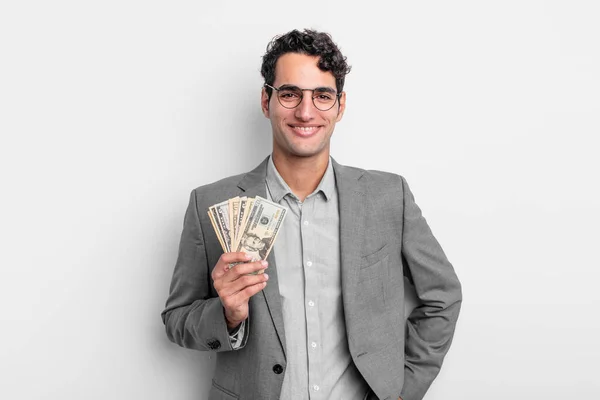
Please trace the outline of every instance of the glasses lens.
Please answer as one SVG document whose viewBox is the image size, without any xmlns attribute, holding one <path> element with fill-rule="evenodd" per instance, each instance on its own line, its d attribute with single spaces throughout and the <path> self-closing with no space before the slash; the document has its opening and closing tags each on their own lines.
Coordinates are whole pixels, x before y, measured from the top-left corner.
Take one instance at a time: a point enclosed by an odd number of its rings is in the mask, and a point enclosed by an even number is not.
<svg viewBox="0 0 600 400">
<path fill-rule="evenodd" d="M 291 89 L 282 89 L 278 91 L 278 98 L 281 105 L 287 108 L 293 108 L 299 105 L 302 99 L 302 91 L 299 89 L 289 88 Z"/>
<path fill-rule="evenodd" d="M 319 110 L 326 111 L 333 107 L 336 101 L 337 97 L 335 94 L 327 91 L 315 91 L 313 96 L 313 100 L 314 104 Z"/>
</svg>

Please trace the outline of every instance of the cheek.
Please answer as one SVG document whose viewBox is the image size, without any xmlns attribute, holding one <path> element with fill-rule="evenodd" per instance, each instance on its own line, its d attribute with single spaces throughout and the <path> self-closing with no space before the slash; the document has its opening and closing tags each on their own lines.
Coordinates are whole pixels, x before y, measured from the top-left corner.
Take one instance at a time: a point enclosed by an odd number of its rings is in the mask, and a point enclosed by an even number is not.
<svg viewBox="0 0 600 400">
<path fill-rule="evenodd" d="M 279 108 L 274 106 L 269 110 L 270 118 L 273 122 L 274 121 L 280 122 L 286 119 L 285 113 L 282 113 L 280 109 L 277 109 Z"/>
<path fill-rule="evenodd" d="M 330 125 L 334 125 L 337 122 L 340 115 L 337 111 L 337 109 L 330 114 L 328 115 L 327 119 Z"/>
</svg>

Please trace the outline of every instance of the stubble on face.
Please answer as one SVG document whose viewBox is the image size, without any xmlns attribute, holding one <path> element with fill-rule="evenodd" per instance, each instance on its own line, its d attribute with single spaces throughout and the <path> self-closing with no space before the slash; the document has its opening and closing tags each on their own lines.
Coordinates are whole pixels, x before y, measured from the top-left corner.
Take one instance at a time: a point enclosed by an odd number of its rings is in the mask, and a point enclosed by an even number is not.
<svg viewBox="0 0 600 400">
<path fill-rule="evenodd" d="M 330 140 L 337 122 L 341 120 L 345 107 L 345 92 L 331 110 L 325 111 L 317 110 L 312 101 L 312 92 L 305 91 L 301 104 L 293 109 L 288 109 L 282 106 L 277 99 L 277 92 L 273 91 L 270 101 L 263 88 L 262 101 L 263 114 L 271 120 L 273 136 L 273 149 L 274 157 L 295 158 L 307 158 L 324 159 L 329 157 L 330 145 Z M 313 89 L 319 87 L 329 87 L 336 90 L 335 78 L 331 72 L 324 72 L 317 67 L 318 57 L 294 53 L 288 53 L 279 58 L 276 65 L 276 78 L 273 86 L 277 87 L 286 84 L 308 89 Z"/>
</svg>

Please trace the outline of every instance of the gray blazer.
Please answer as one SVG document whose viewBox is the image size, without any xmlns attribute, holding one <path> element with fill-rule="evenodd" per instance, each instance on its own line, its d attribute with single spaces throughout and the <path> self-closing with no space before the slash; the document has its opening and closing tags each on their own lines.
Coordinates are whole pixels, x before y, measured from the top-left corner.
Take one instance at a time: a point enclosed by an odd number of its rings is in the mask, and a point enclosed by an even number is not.
<svg viewBox="0 0 600 400">
<path fill-rule="evenodd" d="M 459 280 L 437 241 L 432 234 L 405 181 L 401 176 L 377 171 L 368 171 L 340 165 L 333 161 L 339 199 L 342 290 L 349 349 L 355 364 L 372 391 L 368 398 L 415 400 L 421 399 L 438 373 L 452 340 L 462 298 Z M 279 399 L 286 366 L 285 341 L 281 302 L 278 288 L 276 261 L 272 253 L 269 257 L 269 282 L 265 289 L 249 300 L 250 317 L 242 349 L 232 350 L 221 303 L 211 281 L 211 272 L 223 252 L 206 212 L 209 206 L 235 196 L 266 197 L 265 180 L 267 159 L 251 172 L 222 180 L 193 190 L 185 217 L 178 256 L 165 309 L 162 316 L 169 339 L 183 347 L 217 353 L 216 367 L 209 399 Z M 404 314 L 404 276 L 414 284 L 420 304 L 407 318 Z"/>
</svg>

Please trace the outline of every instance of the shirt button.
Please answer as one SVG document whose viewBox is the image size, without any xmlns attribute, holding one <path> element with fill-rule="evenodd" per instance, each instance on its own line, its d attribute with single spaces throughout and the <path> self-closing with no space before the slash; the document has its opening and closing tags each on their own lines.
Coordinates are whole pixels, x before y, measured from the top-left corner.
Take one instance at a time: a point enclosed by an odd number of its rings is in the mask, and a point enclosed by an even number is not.
<svg viewBox="0 0 600 400">
<path fill-rule="evenodd" d="M 309 225 L 309 223 L 306 219 L 303 223 L 305 226 Z"/>
<path fill-rule="evenodd" d="M 316 391 L 320 390 L 319 389 L 319 386 L 317 385 L 313 385 L 313 389 Z"/>
<path fill-rule="evenodd" d="M 309 267 L 313 266 L 312 265 L 312 262 L 310 261 L 309 261 L 305 264 Z"/>
<path fill-rule="evenodd" d="M 273 367 L 273 372 L 276 374 L 281 374 L 283 371 L 283 367 L 279 364 L 275 364 Z"/>
<path fill-rule="evenodd" d="M 310 307 L 313 307 L 315 303 L 313 301 L 309 301 L 308 304 Z"/>
<path fill-rule="evenodd" d="M 317 347 L 317 343 L 316 342 L 312 342 L 311 344 L 312 348 L 316 348 Z"/>
</svg>

